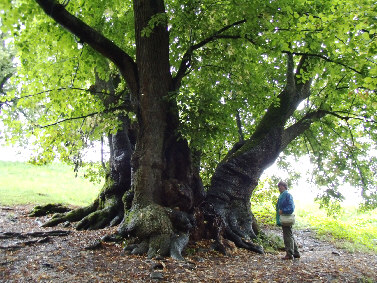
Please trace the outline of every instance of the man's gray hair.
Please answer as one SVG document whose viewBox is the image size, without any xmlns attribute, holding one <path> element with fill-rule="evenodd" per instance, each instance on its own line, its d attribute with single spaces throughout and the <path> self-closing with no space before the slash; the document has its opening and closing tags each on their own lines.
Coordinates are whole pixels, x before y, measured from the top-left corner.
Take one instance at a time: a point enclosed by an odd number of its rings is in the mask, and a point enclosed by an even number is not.
<svg viewBox="0 0 377 283">
<path fill-rule="evenodd" d="M 278 186 L 282 186 L 286 188 L 284 189 L 288 189 L 288 186 L 286 182 L 282 181 L 281 180 L 278 184 Z"/>
</svg>

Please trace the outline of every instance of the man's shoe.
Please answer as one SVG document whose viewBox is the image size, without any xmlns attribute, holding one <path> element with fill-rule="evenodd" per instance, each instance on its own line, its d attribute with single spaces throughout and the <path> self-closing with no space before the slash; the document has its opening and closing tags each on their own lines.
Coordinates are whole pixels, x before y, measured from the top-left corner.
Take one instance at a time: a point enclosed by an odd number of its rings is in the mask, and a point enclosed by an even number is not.
<svg viewBox="0 0 377 283">
<path fill-rule="evenodd" d="M 283 260 L 293 260 L 293 256 L 289 255 L 285 255 L 282 259 Z"/>
</svg>

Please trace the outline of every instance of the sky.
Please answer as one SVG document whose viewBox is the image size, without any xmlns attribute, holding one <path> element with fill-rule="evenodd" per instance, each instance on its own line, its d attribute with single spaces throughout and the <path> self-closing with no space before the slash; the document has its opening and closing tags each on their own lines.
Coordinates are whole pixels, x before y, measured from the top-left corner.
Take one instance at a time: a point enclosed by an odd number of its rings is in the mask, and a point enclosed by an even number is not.
<svg viewBox="0 0 377 283">
<path fill-rule="evenodd" d="M 27 161 L 31 153 L 30 150 L 24 149 L 19 148 L 10 146 L 6 146 L 2 144 L 0 144 L 0 160 L 5 161 Z"/>
<path fill-rule="evenodd" d="M 303 177 L 298 180 L 297 184 L 294 184 L 289 190 L 292 195 L 294 199 L 296 199 L 300 201 L 302 205 L 313 203 L 315 198 L 319 191 L 318 187 L 314 184 L 307 181 L 311 175 L 312 170 L 313 166 L 310 162 L 308 156 L 302 156 L 298 161 L 290 160 L 293 168 L 301 173 Z M 361 203 L 362 199 L 360 194 L 357 189 L 349 185 L 344 184 L 341 189 L 341 193 L 344 195 L 345 199 L 343 202 L 343 206 L 356 206 Z M 275 163 L 264 172 L 262 177 L 274 175 L 281 177 L 281 180 L 288 181 L 289 176 L 286 172 L 282 172 Z"/>
</svg>

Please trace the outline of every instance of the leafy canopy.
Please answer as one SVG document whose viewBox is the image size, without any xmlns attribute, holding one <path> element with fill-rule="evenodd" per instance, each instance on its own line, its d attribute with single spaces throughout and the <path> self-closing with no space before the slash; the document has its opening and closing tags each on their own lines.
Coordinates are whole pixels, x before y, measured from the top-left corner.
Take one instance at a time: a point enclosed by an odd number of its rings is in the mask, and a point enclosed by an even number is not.
<svg viewBox="0 0 377 283">
<path fill-rule="evenodd" d="M 353 1 L 349 0 L 241 1 L 190 0 L 180 1 L 166 1 L 166 15 L 157 15 L 144 30 L 146 37 L 151 28 L 167 20 L 170 38 L 170 61 L 172 74 L 177 75 L 183 62 L 189 66 L 185 74 L 179 91 L 171 94 L 168 99 L 176 100 L 179 107 L 181 122 L 180 132 L 190 141 L 191 147 L 201 154 L 203 178 L 207 184 L 214 169 L 235 142 L 250 137 L 269 106 L 280 101 L 276 98 L 287 84 L 287 53 L 293 54 L 296 65 L 302 56 L 307 56 L 309 64 L 301 70 L 299 78 L 304 81 L 312 79 L 310 97 L 299 105 L 286 126 L 291 125 L 309 113 L 317 110 L 326 111 L 326 117 L 314 122 L 309 130 L 293 141 L 285 151 L 285 155 L 310 155 L 314 164 L 313 175 L 317 184 L 328 186 L 327 197 L 339 197 L 338 188 L 344 181 L 360 187 L 369 205 L 376 205 L 376 145 L 377 135 L 375 114 L 377 105 L 376 29 L 377 5 L 373 0 Z M 124 102 L 121 94 L 126 88 L 124 81 L 116 87 L 116 98 L 111 105 L 105 103 L 103 97 L 110 92 L 104 88 L 101 95 L 88 91 L 98 76 L 105 81 L 118 73 L 116 67 L 45 15 L 34 1 L 19 0 L 6 3 L 1 13 L 4 20 L 2 28 L 13 41 L 20 64 L 13 84 L 18 87 L 1 97 L 11 106 L 2 109 L 2 118 L 9 128 L 9 138 L 33 137 L 40 148 L 37 160 L 44 162 L 57 156 L 66 161 L 73 161 L 88 144 L 117 129 L 118 107 Z M 132 1 L 67 1 L 66 9 L 111 40 L 135 59 L 135 45 Z"/>
</svg>

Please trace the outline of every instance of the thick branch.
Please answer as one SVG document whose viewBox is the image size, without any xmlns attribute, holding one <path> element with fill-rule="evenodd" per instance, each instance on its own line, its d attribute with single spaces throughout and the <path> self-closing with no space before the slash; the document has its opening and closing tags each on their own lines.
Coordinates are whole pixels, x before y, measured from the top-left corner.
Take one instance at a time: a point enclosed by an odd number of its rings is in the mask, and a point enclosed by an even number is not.
<svg viewBox="0 0 377 283">
<path fill-rule="evenodd" d="M 310 96 L 310 88 L 312 81 L 312 79 L 303 80 L 302 77 L 302 73 L 304 73 L 308 72 L 308 60 L 309 56 L 305 55 L 302 55 L 296 70 L 295 77 L 295 83 L 297 88 L 300 89 L 301 95 L 301 99 L 304 99 Z"/>
<path fill-rule="evenodd" d="M 238 109 L 236 112 L 236 119 L 237 125 L 239 136 L 239 140 L 240 142 L 244 142 L 244 135 L 242 129 L 242 124 L 239 111 Z"/>
<path fill-rule="evenodd" d="M 290 91 L 294 91 L 295 89 L 296 83 L 295 85 L 294 67 L 295 67 L 292 53 L 287 53 L 287 75 L 286 73 L 287 81 L 286 88 Z"/>
<path fill-rule="evenodd" d="M 179 69 L 176 75 L 173 80 L 174 80 L 174 84 L 175 90 L 180 85 L 181 81 L 186 74 L 187 71 L 191 65 L 191 58 L 193 54 L 194 51 L 204 46 L 210 42 L 214 41 L 221 38 L 225 38 L 236 39 L 240 38 L 239 36 L 225 35 L 221 34 L 224 32 L 228 30 L 233 27 L 240 25 L 246 22 L 246 20 L 241 20 L 234 23 L 228 25 L 217 31 L 212 35 L 204 39 L 198 43 L 191 46 L 186 52 L 183 56 Z"/>
<path fill-rule="evenodd" d="M 7 81 L 12 77 L 13 73 L 8 73 L 10 74 L 5 75 L 1 81 L 0 82 L 0 93 L 3 93 L 4 92 L 3 89 L 4 86 Z"/>
<path fill-rule="evenodd" d="M 357 70 L 356 69 L 341 62 L 333 60 L 328 57 L 324 55 L 311 53 L 305 53 L 295 52 L 292 54 L 296 55 L 300 55 L 304 56 L 316 57 L 324 60 L 328 62 L 340 65 L 350 70 L 351 70 L 356 73 L 362 75 L 362 72 Z"/>
<path fill-rule="evenodd" d="M 326 115 L 327 113 L 326 111 L 318 110 L 319 111 L 309 113 L 305 115 L 302 119 L 297 122 L 283 131 L 281 144 L 280 151 L 282 151 L 287 147 L 290 142 L 303 133 L 308 129 L 313 122 L 318 120 Z"/>
<path fill-rule="evenodd" d="M 133 93 L 137 93 L 138 89 L 138 83 L 137 68 L 136 64 L 130 56 L 107 38 L 79 19 L 68 12 L 63 5 L 59 4 L 56 0 L 35 0 L 42 8 L 47 15 L 48 15 L 74 35 L 80 38 L 81 41 L 86 43 L 99 53 L 113 62 L 119 69 L 127 83 L 130 89 Z"/>
</svg>

